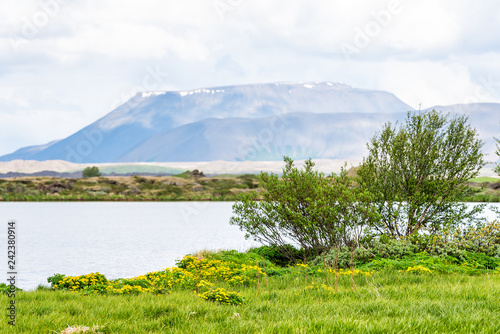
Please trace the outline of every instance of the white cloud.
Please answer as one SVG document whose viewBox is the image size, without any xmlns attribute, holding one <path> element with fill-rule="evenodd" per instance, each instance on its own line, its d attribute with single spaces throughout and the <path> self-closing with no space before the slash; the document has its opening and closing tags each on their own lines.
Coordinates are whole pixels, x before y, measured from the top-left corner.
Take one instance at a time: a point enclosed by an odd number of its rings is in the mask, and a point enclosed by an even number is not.
<svg viewBox="0 0 500 334">
<path fill-rule="evenodd" d="M 404 101 L 413 107 L 417 107 L 421 104 L 422 108 L 431 107 L 437 105 L 446 105 L 460 103 L 467 103 L 467 98 L 474 94 L 475 86 L 471 79 L 469 71 L 466 66 L 456 62 L 433 62 L 427 61 L 409 62 L 388 62 L 382 65 L 381 74 L 379 84 L 383 89 L 394 93 Z"/>
<path fill-rule="evenodd" d="M 390 26 L 387 41 L 389 45 L 400 49 L 424 54 L 428 53 L 432 53 L 436 50 L 448 50 L 453 49 L 460 37 L 461 30 L 459 18 L 453 6 L 446 6 L 441 2 L 428 0 L 416 2 L 407 2 L 402 5 L 402 13 L 396 17 L 394 25 Z"/>
<path fill-rule="evenodd" d="M 203 60 L 207 58 L 209 53 L 205 46 L 194 35 L 187 33 L 183 35 L 176 35 L 157 26 L 149 25 L 132 24 L 124 22 L 109 22 L 104 24 L 88 26 L 78 32 L 77 36 L 61 38 L 54 42 L 55 51 L 47 51 L 53 54 L 59 55 L 62 59 L 65 54 L 75 54 L 84 57 L 91 54 L 113 58 L 130 58 L 159 59 L 169 54 L 173 54 L 181 60 Z"/>
</svg>

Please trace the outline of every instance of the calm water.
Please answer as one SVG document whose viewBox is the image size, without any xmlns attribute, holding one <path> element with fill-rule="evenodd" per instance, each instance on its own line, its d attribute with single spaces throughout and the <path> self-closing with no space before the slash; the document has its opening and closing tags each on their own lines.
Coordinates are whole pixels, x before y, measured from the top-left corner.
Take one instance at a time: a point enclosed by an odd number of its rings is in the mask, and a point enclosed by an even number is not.
<svg viewBox="0 0 500 334">
<path fill-rule="evenodd" d="M 0 203 L 0 245 L 6 245 L 7 220 L 17 219 L 18 267 L 18 286 L 24 289 L 33 289 L 39 284 L 48 285 L 46 278 L 56 273 L 71 275 L 79 275 L 94 272 L 100 272 L 108 278 L 132 277 L 175 265 L 175 259 L 191 252 L 204 249 L 231 249 L 244 250 L 258 244 L 244 239 L 244 233 L 234 226 L 229 225 L 232 203 L 228 202 L 103 202 L 21 203 Z M 0 282 L 6 282 L 7 262 L 6 247 L 1 247 L 3 262 L 1 266 Z"/>
<path fill-rule="evenodd" d="M 0 203 L 0 245 L 7 245 L 7 223 L 9 219 L 17 219 L 18 267 L 18 286 L 24 289 L 33 289 L 39 284 L 48 285 L 46 279 L 56 273 L 71 275 L 80 275 L 98 271 L 108 278 L 132 277 L 175 265 L 175 259 L 197 250 L 210 249 L 229 249 L 244 250 L 259 244 L 244 239 L 244 233 L 234 226 L 229 225 L 229 220 L 232 214 L 231 202 L 45 202 L 29 202 L 11 203 Z M 6 282 L 7 262 L 6 246 L 1 246 L 0 253 L 2 260 L 0 282 Z M 495 216 L 490 212 L 486 215 L 491 219 Z"/>
</svg>

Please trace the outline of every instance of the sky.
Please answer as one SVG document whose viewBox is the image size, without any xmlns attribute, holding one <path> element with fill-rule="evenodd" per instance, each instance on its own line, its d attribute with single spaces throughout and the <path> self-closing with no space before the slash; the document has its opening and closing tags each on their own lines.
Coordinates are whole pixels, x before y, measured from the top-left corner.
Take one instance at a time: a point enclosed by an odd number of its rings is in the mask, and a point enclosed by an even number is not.
<svg viewBox="0 0 500 334">
<path fill-rule="evenodd" d="M 68 136 L 105 115 L 139 91 L 180 90 L 238 84 L 291 81 L 325 81 L 340 82 L 359 88 L 389 91 L 414 108 L 477 102 L 500 102 L 500 6 L 495 1 L 431 0 L 348 1 L 342 0 L 98 0 L 25 0 L 0 2 L 0 155 L 9 153 L 21 147 L 41 144 Z"/>
</svg>

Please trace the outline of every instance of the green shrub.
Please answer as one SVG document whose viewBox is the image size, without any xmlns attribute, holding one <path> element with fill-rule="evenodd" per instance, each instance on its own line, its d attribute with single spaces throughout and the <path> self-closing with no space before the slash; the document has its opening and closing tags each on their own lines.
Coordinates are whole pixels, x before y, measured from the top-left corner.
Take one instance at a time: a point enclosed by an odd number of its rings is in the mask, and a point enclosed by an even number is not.
<svg viewBox="0 0 500 334">
<path fill-rule="evenodd" d="M 84 178 L 97 177 L 101 176 L 101 174 L 98 167 L 94 166 L 90 167 L 86 167 L 82 172 L 82 177 Z"/>
<path fill-rule="evenodd" d="M 500 221 L 494 221 L 464 228 L 458 228 L 454 230 L 444 231 L 442 233 L 433 235 L 422 235 L 414 238 L 419 240 L 421 244 L 428 253 L 443 256 L 452 256 L 462 258 L 466 252 L 478 253 L 482 253 L 489 256 L 500 258 Z"/>
<path fill-rule="evenodd" d="M 58 282 L 52 285 L 52 289 L 68 290 L 74 292 L 84 289 L 93 285 L 97 285 L 101 284 L 104 285 L 108 283 L 108 281 L 105 276 L 99 273 L 91 273 L 86 275 L 76 276 L 68 276 L 57 274 L 47 279 L 51 284 L 53 280 Z"/>
<path fill-rule="evenodd" d="M 445 273 L 454 273 L 477 274 L 485 273 L 488 270 L 494 270 L 500 267 L 500 260 L 492 258 L 482 254 L 477 257 L 471 254 L 469 256 L 469 260 L 464 261 L 451 257 L 443 257 L 431 256 L 425 253 L 420 253 L 409 256 L 406 256 L 400 259 L 390 259 L 386 258 L 380 259 L 375 259 L 361 267 L 373 270 L 380 270 L 390 268 L 400 270 L 406 270 L 411 267 L 420 266 L 424 267 L 430 270 Z"/>
<path fill-rule="evenodd" d="M 366 241 L 354 250 L 354 265 L 357 266 L 365 264 L 375 259 L 381 259 L 385 258 L 394 259 L 398 259 L 418 253 L 421 250 L 419 246 L 406 239 L 399 239 L 381 238 L 379 239 L 373 239 Z M 338 268 L 350 268 L 351 250 L 345 246 L 338 249 L 337 264 Z M 320 264 L 324 262 L 331 266 L 332 266 L 335 261 L 337 249 L 333 249 L 328 252 L 316 258 L 312 263 L 315 264 Z"/>
<path fill-rule="evenodd" d="M 273 245 L 267 246 L 266 245 L 256 248 L 252 249 L 249 251 L 260 255 L 276 265 L 281 266 L 286 266 L 290 265 L 299 260 L 304 260 L 306 255 L 304 251 L 296 249 L 293 245 L 287 244 L 288 245 L 277 246 Z M 289 254 L 289 256 L 285 256 L 284 254 Z"/>
<path fill-rule="evenodd" d="M 500 222 L 496 221 L 469 227 L 465 229 L 456 229 L 453 233 L 448 231 L 433 235 L 414 235 L 407 238 L 395 239 L 388 238 L 383 235 L 378 238 L 367 239 L 354 250 L 354 264 L 358 266 L 363 265 L 373 260 L 384 259 L 397 260 L 414 256 L 420 252 L 437 258 L 446 259 L 451 263 L 469 265 L 474 262 L 474 268 L 481 269 L 495 269 L 496 261 L 500 259 Z M 338 268 L 346 268 L 350 266 L 350 249 L 346 246 L 339 248 L 337 262 Z M 331 265 L 335 261 L 336 249 L 332 249 L 314 260 L 311 264 L 319 264 L 326 262 Z"/>
<path fill-rule="evenodd" d="M 0 293 L 2 293 L 6 294 L 10 293 L 12 288 L 11 285 L 9 285 L 5 283 L 0 283 Z M 22 291 L 22 289 L 15 287 L 15 290 L 18 291 Z"/>
<path fill-rule="evenodd" d="M 63 274 L 54 274 L 54 275 L 48 278 L 47 277 L 47 282 L 50 283 L 52 288 L 57 285 L 59 284 L 59 282 L 66 276 Z"/>
<path fill-rule="evenodd" d="M 471 208 L 459 200 L 471 194 L 468 180 L 476 177 L 485 163 L 481 149 L 482 143 L 476 130 L 469 125 L 468 116 L 464 115 L 450 117 L 435 110 L 408 112 L 406 122 L 393 124 L 387 122 L 381 131 L 376 133 L 367 145 L 369 153 L 357 171 L 357 182 L 360 188 L 369 191 L 373 197 L 372 203 L 376 207 L 381 219 L 372 226 L 380 233 L 385 233 L 394 237 L 407 237 L 423 231 L 429 231 L 433 234 L 450 227 L 456 227 L 464 221 L 478 222 L 484 206 L 478 205 Z"/>
<path fill-rule="evenodd" d="M 313 170 L 314 164 L 310 159 L 306 160 L 302 169 L 295 167 L 293 160 L 284 156 L 285 164 L 282 176 L 272 173 L 261 172 L 259 179 L 264 192 L 258 194 L 254 192 L 241 194 L 238 201 L 232 206 L 234 215 L 230 220 L 230 224 L 239 226 L 247 238 L 251 238 L 266 245 L 285 246 L 288 242 L 299 245 L 309 256 L 316 256 L 333 247 L 358 242 L 359 232 L 380 218 L 371 202 L 371 196 L 367 191 L 363 192 L 353 185 L 352 179 L 347 175 L 347 171 L 343 167 L 339 176 L 333 174 L 327 177 L 321 172 Z M 282 254 L 291 261 L 296 261 L 286 251 Z"/>
<path fill-rule="evenodd" d="M 217 289 L 212 289 L 206 292 L 199 294 L 199 297 L 206 300 L 220 303 L 221 304 L 236 305 L 240 305 L 244 303 L 244 298 L 239 294 L 233 291 L 227 291 L 221 287 Z"/>
</svg>

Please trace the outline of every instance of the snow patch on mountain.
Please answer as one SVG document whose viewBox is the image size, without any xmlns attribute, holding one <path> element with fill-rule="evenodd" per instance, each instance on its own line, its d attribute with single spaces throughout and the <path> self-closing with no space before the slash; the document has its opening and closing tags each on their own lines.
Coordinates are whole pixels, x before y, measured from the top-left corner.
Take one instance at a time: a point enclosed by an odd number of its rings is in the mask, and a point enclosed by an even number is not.
<svg viewBox="0 0 500 334">
<path fill-rule="evenodd" d="M 156 96 L 163 95 L 167 92 L 161 91 L 157 92 L 145 92 L 141 93 L 141 96 L 145 98 L 153 96 Z"/>
</svg>

